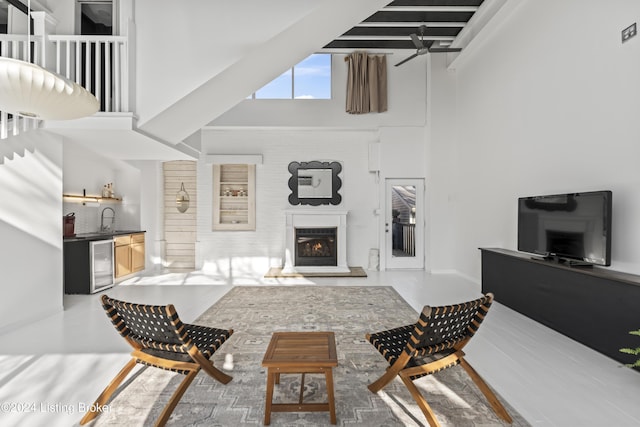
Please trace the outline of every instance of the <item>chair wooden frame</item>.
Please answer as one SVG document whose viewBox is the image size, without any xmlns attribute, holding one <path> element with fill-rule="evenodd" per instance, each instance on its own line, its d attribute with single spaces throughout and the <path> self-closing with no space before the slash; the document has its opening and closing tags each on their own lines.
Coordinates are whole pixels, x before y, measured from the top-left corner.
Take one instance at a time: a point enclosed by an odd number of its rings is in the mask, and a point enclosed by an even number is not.
<svg viewBox="0 0 640 427">
<path fill-rule="evenodd" d="M 122 382 L 138 363 L 179 373 L 186 375 L 175 391 L 154 426 L 164 426 L 184 393 L 201 369 L 224 385 L 231 381 L 232 377 L 215 368 L 209 359 L 215 352 L 233 333 L 232 329 L 220 329 L 182 323 L 173 305 L 159 306 L 136 304 L 116 300 L 102 295 L 102 306 L 118 331 L 133 348 L 132 358 L 113 379 L 99 396 L 79 423 L 83 425 L 97 417 Z"/>
<path fill-rule="evenodd" d="M 475 334 L 486 315 L 493 301 L 493 294 L 488 293 L 481 298 L 460 304 L 436 307 L 424 306 L 417 323 L 375 333 L 366 334 L 366 339 L 389 361 L 389 366 L 382 376 L 368 386 L 370 392 L 377 393 L 396 377 L 400 377 L 432 427 L 440 426 L 433 411 L 414 383 L 415 379 L 428 375 L 459 364 L 467 373 L 486 398 L 497 416 L 511 424 L 512 419 L 497 397 L 481 377 L 465 359 L 462 349 Z"/>
</svg>

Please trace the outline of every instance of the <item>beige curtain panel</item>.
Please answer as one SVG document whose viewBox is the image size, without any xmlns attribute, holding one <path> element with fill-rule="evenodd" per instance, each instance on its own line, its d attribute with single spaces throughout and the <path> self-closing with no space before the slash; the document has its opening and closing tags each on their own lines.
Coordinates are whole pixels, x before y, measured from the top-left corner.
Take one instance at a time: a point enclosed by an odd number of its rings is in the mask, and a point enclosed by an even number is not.
<svg viewBox="0 0 640 427">
<path fill-rule="evenodd" d="M 348 71 L 346 105 L 346 112 L 352 114 L 361 114 L 373 112 L 383 112 L 387 111 L 387 78 L 386 55 L 369 55 L 365 52 L 355 52 L 344 58 L 348 63 Z"/>
</svg>

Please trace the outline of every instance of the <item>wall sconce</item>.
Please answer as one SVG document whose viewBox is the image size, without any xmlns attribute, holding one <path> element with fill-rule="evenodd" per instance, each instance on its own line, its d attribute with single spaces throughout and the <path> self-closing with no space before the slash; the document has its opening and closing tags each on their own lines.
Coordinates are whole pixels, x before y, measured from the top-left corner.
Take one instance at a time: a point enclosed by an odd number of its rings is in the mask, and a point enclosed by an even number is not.
<svg viewBox="0 0 640 427">
<path fill-rule="evenodd" d="M 187 211 L 189 207 L 189 200 L 190 200 L 189 196 L 184 187 L 184 183 L 181 183 L 181 187 L 180 191 L 177 192 L 176 199 L 176 206 L 177 210 L 181 213 L 183 213 Z"/>
</svg>

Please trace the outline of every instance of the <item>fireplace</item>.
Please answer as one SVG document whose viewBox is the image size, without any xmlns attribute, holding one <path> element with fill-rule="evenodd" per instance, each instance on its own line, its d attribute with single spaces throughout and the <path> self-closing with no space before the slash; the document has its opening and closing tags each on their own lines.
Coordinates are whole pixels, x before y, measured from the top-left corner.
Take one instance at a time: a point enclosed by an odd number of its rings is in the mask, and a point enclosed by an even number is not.
<svg viewBox="0 0 640 427">
<path fill-rule="evenodd" d="M 330 209 L 316 208 L 312 209 L 298 209 L 285 211 L 286 217 L 285 250 L 284 266 L 282 271 L 286 273 L 303 273 L 307 272 L 332 273 L 345 273 L 350 271 L 347 262 L 347 211 Z"/>
<path fill-rule="evenodd" d="M 296 242 L 295 249 L 295 266 L 337 266 L 337 228 L 296 228 L 295 233 L 295 238 Z"/>
</svg>

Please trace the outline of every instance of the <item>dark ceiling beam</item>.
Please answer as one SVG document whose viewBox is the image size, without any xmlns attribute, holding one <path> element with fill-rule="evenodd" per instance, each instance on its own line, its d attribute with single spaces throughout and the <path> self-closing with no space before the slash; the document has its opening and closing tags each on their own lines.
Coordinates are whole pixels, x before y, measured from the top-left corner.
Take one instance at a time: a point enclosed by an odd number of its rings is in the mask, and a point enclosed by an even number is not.
<svg viewBox="0 0 640 427">
<path fill-rule="evenodd" d="M 396 36 L 388 35 L 390 36 L 380 35 L 348 35 L 346 36 L 341 36 L 335 39 L 338 40 L 411 40 L 408 35 L 400 35 Z M 425 40 L 440 40 L 451 41 L 455 39 L 455 36 L 419 36 Z"/>
<path fill-rule="evenodd" d="M 396 0 L 392 2 L 387 6 L 442 6 L 440 7 L 449 6 L 480 6 L 484 0 Z"/>
<path fill-rule="evenodd" d="M 415 50 L 415 46 L 411 41 L 395 40 L 374 40 L 376 41 L 368 40 L 334 40 L 322 48 L 327 50 L 336 49 L 410 49 Z"/>
<path fill-rule="evenodd" d="M 8 3 L 16 8 L 26 15 L 27 13 L 28 15 L 28 9 L 27 5 L 23 4 L 20 0 L 6 0 Z"/>
<path fill-rule="evenodd" d="M 457 27 L 462 28 L 466 26 L 466 22 L 459 21 L 457 22 L 437 22 L 433 21 L 429 22 L 382 22 L 364 21 L 358 24 L 353 28 L 358 27 L 380 28 L 389 27 L 403 27 L 416 28 L 422 25 L 433 28 L 444 27 L 444 28 L 453 27 Z"/>
<path fill-rule="evenodd" d="M 363 23 L 372 22 L 416 22 L 420 23 L 427 22 L 461 22 L 466 23 L 473 16 L 473 12 L 426 12 L 422 11 L 418 12 L 400 11 L 388 11 L 384 10 L 375 13 L 363 21 Z"/>
<path fill-rule="evenodd" d="M 391 5 L 385 7 L 380 10 L 386 12 L 417 12 L 458 13 L 462 13 L 466 12 L 475 13 L 479 8 L 475 6 L 395 6 Z"/>
<path fill-rule="evenodd" d="M 399 36 L 408 37 L 411 33 L 420 34 L 420 24 L 415 24 L 410 26 L 395 27 L 375 27 L 359 26 L 351 29 L 340 36 L 340 38 L 348 38 L 348 36 L 369 36 L 381 38 Z M 447 38 L 456 37 L 463 27 L 429 27 L 428 25 L 423 37 L 428 38 Z"/>
<path fill-rule="evenodd" d="M 336 38 L 323 48 L 328 50 L 355 49 L 416 49 L 410 35 L 419 33 L 427 45 L 435 44 L 441 46 L 450 45 L 466 26 L 468 22 L 481 6 L 484 0 L 394 0 Z"/>
</svg>

